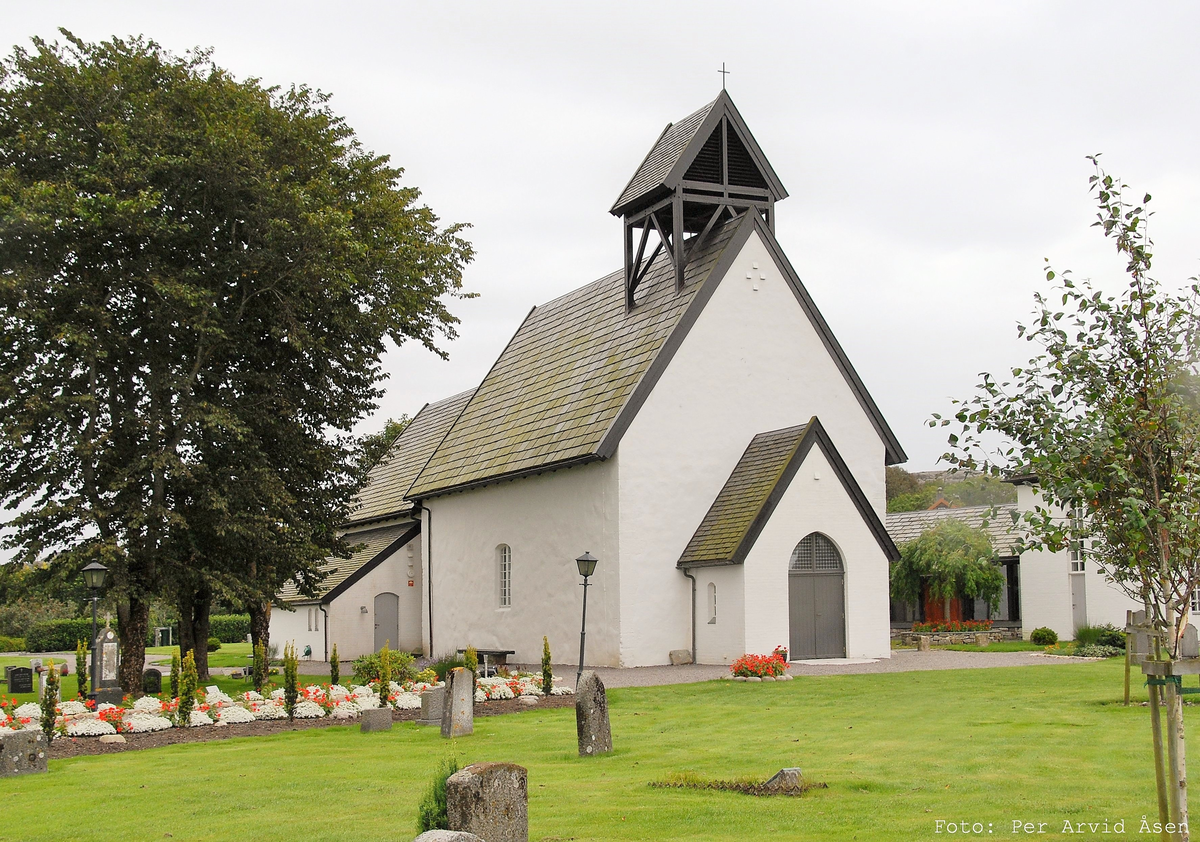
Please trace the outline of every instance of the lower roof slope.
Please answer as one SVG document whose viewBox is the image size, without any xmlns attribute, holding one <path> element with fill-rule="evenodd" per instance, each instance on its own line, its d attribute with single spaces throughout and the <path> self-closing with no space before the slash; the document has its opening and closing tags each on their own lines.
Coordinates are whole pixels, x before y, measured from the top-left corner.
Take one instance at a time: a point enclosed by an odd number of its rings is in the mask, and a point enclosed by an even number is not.
<svg viewBox="0 0 1200 842">
<path fill-rule="evenodd" d="M 992 506 L 979 506 L 891 513 L 886 514 L 886 524 L 888 532 L 897 545 L 915 540 L 923 533 L 948 520 L 958 520 L 973 528 L 979 528 L 987 533 L 996 552 L 1003 554 L 1015 554 L 1015 546 L 1020 536 L 1020 527 L 1016 525 L 1014 519 L 1017 513 L 1017 504 L 1004 504 L 995 507 L 995 515 L 988 517 L 993 510 Z"/>
<path fill-rule="evenodd" d="M 352 533 L 344 537 L 355 550 L 349 559 L 333 558 L 326 559 L 321 569 L 327 576 L 316 589 L 316 598 L 301 595 L 294 580 L 285 584 L 278 597 L 281 602 L 328 601 L 347 588 L 377 564 L 407 543 L 419 534 L 419 525 L 409 522 Z"/>
</svg>

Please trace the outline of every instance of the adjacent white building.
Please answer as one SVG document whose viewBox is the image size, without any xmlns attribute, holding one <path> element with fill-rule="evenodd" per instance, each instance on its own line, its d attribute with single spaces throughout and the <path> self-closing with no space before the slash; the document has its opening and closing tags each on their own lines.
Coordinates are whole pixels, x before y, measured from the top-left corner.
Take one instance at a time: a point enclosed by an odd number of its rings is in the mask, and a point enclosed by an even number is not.
<svg viewBox="0 0 1200 842">
<path fill-rule="evenodd" d="M 438 655 L 463 647 L 514 650 L 517 663 L 537 662 L 546 635 L 557 658 L 570 660 L 578 648 L 582 593 L 574 559 L 587 550 L 600 559 L 588 598 L 587 663 L 632 666 L 666 663 L 672 650 L 689 650 L 700 663 L 726 663 L 747 652 L 766 653 L 781 645 L 799 657 L 889 657 L 888 564 L 897 552 L 884 526 L 884 467 L 904 461 L 903 451 L 773 235 L 775 204 L 788 195 L 726 93 L 664 130 L 611 211 L 625 222 L 625 268 L 533 309 L 477 389 L 424 407 L 373 472 L 348 531 L 363 544 L 352 560 L 331 560 L 329 577 L 312 600 L 287 589 L 272 617 L 272 640 L 292 639 L 322 658 L 334 642 L 345 659 L 390 642 L 391 646 Z"/>
</svg>

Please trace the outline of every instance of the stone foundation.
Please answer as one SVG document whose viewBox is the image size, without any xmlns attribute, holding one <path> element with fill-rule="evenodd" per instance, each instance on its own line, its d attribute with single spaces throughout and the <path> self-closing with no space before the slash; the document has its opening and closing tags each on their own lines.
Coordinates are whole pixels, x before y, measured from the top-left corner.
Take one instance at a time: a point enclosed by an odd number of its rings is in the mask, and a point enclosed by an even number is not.
<svg viewBox="0 0 1200 842">
<path fill-rule="evenodd" d="M 993 642 L 1000 641 L 1023 640 L 1021 630 L 1017 628 L 994 628 L 988 631 L 942 632 L 914 632 L 903 629 L 891 629 L 891 639 L 898 639 L 905 645 L 916 646 L 919 637 L 929 637 L 931 645 L 936 646 L 955 644 L 975 645 L 977 635 L 986 635 L 989 640 Z"/>
</svg>

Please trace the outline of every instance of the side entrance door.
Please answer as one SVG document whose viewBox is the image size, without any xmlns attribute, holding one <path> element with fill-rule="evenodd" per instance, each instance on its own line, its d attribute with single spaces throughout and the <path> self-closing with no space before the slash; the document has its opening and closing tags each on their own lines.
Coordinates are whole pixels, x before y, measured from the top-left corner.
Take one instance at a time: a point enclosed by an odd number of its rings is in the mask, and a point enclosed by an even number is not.
<svg viewBox="0 0 1200 842">
<path fill-rule="evenodd" d="M 380 593 L 374 599 L 374 649 L 377 653 L 386 642 L 392 650 L 400 648 L 399 635 L 399 596 L 394 593 Z"/>
<path fill-rule="evenodd" d="M 790 626 L 789 655 L 793 660 L 817 658 L 843 658 L 846 652 L 844 571 L 840 553 L 827 537 L 819 533 L 812 533 L 800 542 L 794 550 L 789 568 L 789 616 Z"/>
</svg>

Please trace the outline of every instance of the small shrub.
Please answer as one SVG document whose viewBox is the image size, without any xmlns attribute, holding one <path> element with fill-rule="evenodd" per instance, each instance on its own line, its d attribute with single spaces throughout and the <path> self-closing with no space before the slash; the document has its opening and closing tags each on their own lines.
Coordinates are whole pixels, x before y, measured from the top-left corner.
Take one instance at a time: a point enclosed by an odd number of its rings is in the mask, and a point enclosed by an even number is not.
<svg viewBox="0 0 1200 842">
<path fill-rule="evenodd" d="M 415 680 L 416 676 L 415 658 L 411 653 L 400 651 L 393 651 L 391 655 L 392 681 L 402 684 Z"/>
<path fill-rule="evenodd" d="M 207 640 L 207 652 L 213 652 L 218 651 L 221 647 L 221 641 L 216 637 L 209 637 Z"/>
<path fill-rule="evenodd" d="M 337 643 L 333 643 L 332 650 L 330 657 L 330 670 L 331 684 L 336 685 L 340 683 L 340 663 L 338 657 Z"/>
<path fill-rule="evenodd" d="M 187 727 L 190 723 L 190 717 L 195 705 L 198 682 L 198 677 L 194 657 L 194 650 L 189 650 L 182 659 L 179 686 L 179 701 L 177 711 L 177 724 L 181 727 Z"/>
<path fill-rule="evenodd" d="M 1096 643 L 1101 646 L 1115 647 L 1124 650 L 1126 643 L 1126 636 L 1124 632 L 1110 623 L 1095 627 L 1100 631 Z"/>
<path fill-rule="evenodd" d="M 1085 625 L 1078 628 L 1075 633 L 1075 643 L 1079 646 L 1089 646 L 1096 645 L 1103 630 L 1100 627 Z"/>
<path fill-rule="evenodd" d="M 446 760 L 440 765 L 419 805 L 418 822 L 418 832 L 423 833 L 430 830 L 449 829 L 447 806 L 446 780 L 458 770 L 457 759 L 451 758 Z"/>
<path fill-rule="evenodd" d="M 415 679 L 417 681 L 428 684 L 436 684 L 439 680 L 438 676 L 435 670 L 429 668 L 425 668 L 416 674 Z"/>
<path fill-rule="evenodd" d="M 365 686 L 378 682 L 380 673 L 379 654 L 373 653 L 360 656 L 353 661 L 354 683 Z"/>
<path fill-rule="evenodd" d="M 294 711 L 298 697 L 298 661 L 294 644 L 289 642 L 285 647 L 283 663 L 284 671 L 284 708 L 290 722 L 294 720 Z"/>
<path fill-rule="evenodd" d="M 478 656 L 477 651 L 474 646 L 469 646 L 464 650 L 463 661 L 464 668 L 472 675 L 473 688 L 472 693 L 477 686 L 478 678 Z"/>
<path fill-rule="evenodd" d="M 449 671 L 455 668 L 464 666 L 464 662 L 461 655 L 453 654 L 448 654 L 440 657 L 428 666 L 436 673 L 438 681 L 444 681 Z"/>
<path fill-rule="evenodd" d="M 78 694 L 80 698 L 86 698 L 89 675 L 87 661 L 87 649 L 82 639 L 77 641 L 75 657 L 76 663 L 76 671 L 78 687 Z"/>
<path fill-rule="evenodd" d="M 60 678 L 59 672 L 55 667 L 52 659 L 47 665 L 45 692 L 41 701 L 41 727 L 48 740 L 53 740 L 56 725 Z"/>
<path fill-rule="evenodd" d="M 179 651 L 175 649 L 172 655 L 170 677 L 169 675 L 171 698 L 179 698 L 180 694 L 181 661 Z"/>
<path fill-rule="evenodd" d="M 264 644 L 260 642 L 254 646 L 253 673 L 253 684 L 256 692 L 262 693 L 263 688 L 266 683 L 268 674 L 268 663 L 267 650 Z"/>
<path fill-rule="evenodd" d="M 778 655 L 760 655 L 746 654 L 736 660 L 731 666 L 731 670 L 734 676 L 755 677 L 769 676 L 776 677 L 783 675 L 790 665 Z"/>
<path fill-rule="evenodd" d="M 1030 642 L 1039 646 L 1051 646 L 1058 643 L 1058 636 L 1055 631 L 1047 627 L 1040 627 L 1033 630 L 1030 636 Z"/>
<path fill-rule="evenodd" d="M 553 677 L 551 661 L 551 652 L 547 636 L 543 636 L 543 649 L 541 665 L 542 688 L 543 692 L 547 697 L 551 694 L 553 687 Z"/>
<path fill-rule="evenodd" d="M 24 638 L 16 637 L 11 637 L 0 635 L 0 652 L 19 652 L 26 651 L 26 642 Z"/>
<path fill-rule="evenodd" d="M 209 620 L 210 634 L 215 637 L 222 643 L 237 643 L 245 641 L 247 636 L 251 631 L 249 614 L 234 614 L 232 615 L 212 615 Z"/>
<path fill-rule="evenodd" d="M 1120 656 L 1124 656 L 1124 648 L 1115 647 L 1098 644 L 1092 644 L 1077 647 L 1074 653 L 1077 657 L 1106 658 Z"/>
<path fill-rule="evenodd" d="M 390 704 L 390 684 L 392 676 L 392 659 L 390 650 L 387 641 L 379 652 L 378 660 L 379 664 L 379 693 L 381 707 Z"/>
</svg>

